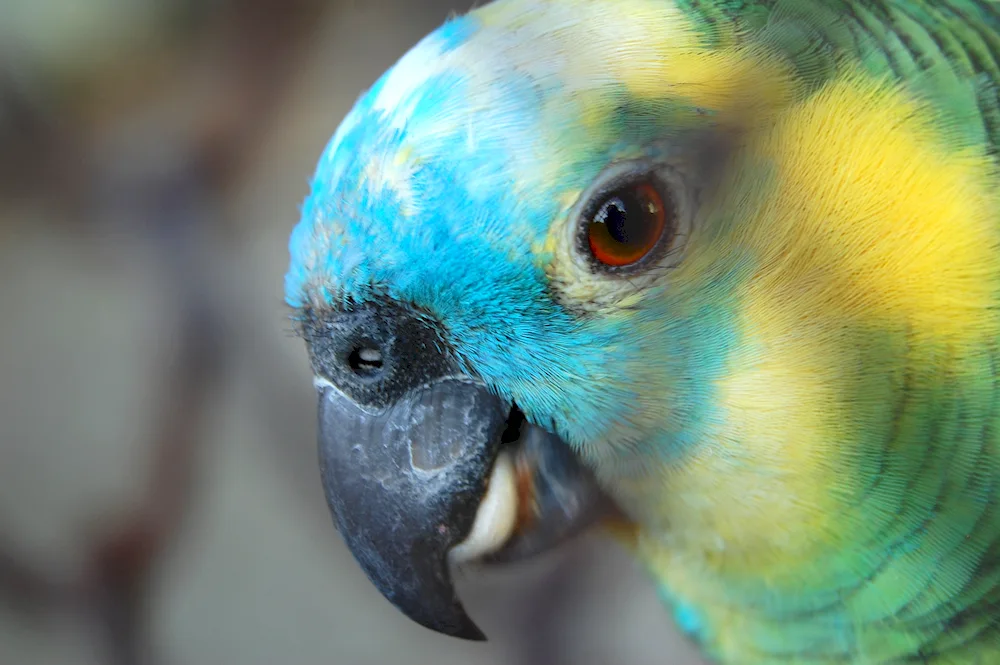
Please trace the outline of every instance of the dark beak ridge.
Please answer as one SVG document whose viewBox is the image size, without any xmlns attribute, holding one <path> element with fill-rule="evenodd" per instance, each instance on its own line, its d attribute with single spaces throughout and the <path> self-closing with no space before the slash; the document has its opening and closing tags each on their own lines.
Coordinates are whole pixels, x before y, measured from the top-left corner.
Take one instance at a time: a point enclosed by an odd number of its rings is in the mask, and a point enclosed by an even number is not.
<svg viewBox="0 0 1000 665">
<path fill-rule="evenodd" d="M 323 486 L 334 521 L 350 550 L 376 588 L 405 615 L 433 631 L 468 640 L 485 640 L 485 636 L 468 616 L 455 592 L 449 564 L 448 551 L 464 540 L 472 528 L 497 453 L 510 407 L 480 384 L 462 378 L 443 378 L 410 391 L 383 410 L 367 410 L 334 388 L 322 389 L 319 400 L 319 455 Z"/>
</svg>

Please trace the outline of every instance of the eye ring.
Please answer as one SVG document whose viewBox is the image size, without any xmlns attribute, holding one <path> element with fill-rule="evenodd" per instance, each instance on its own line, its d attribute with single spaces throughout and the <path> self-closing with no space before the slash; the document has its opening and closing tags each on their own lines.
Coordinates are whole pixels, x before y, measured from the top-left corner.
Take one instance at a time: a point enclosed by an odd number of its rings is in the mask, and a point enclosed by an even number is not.
<svg viewBox="0 0 1000 665">
<path fill-rule="evenodd" d="M 647 170 L 625 174 L 606 183 L 590 196 L 579 217 L 579 250 L 590 258 L 593 270 L 609 273 L 631 272 L 658 258 L 671 247 L 678 232 L 678 209 L 670 188 L 656 173 Z"/>
</svg>

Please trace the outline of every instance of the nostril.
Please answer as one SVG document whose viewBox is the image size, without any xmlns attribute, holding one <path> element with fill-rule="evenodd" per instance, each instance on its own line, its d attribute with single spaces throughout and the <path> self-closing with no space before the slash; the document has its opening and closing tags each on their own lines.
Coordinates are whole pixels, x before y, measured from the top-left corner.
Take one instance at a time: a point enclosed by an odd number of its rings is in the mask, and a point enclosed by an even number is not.
<svg viewBox="0 0 1000 665">
<path fill-rule="evenodd" d="M 376 376 L 381 372 L 383 365 L 382 353 L 378 349 L 370 347 L 361 347 L 353 350 L 349 356 L 348 361 L 352 370 L 361 377 L 368 378 L 372 378 Z"/>
</svg>

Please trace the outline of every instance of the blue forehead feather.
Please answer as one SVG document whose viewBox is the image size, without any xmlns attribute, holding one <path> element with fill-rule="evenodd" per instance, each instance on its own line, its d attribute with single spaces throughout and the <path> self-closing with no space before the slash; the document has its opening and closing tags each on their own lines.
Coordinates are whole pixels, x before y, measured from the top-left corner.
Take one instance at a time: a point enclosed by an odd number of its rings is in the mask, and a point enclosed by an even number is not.
<svg viewBox="0 0 1000 665">
<path fill-rule="evenodd" d="M 606 410 L 651 399 L 627 380 L 628 368 L 649 365 L 631 319 L 582 319 L 553 300 L 545 272 L 546 255 L 536 251 L 565 204 L 566 194 L 582 191 L 615 155 L 634 155 L 636 148 L 676 130 L 686 105 L 676 99 L 631 100 L 621 85 L 605 77 L 575 80 L 571 91 L 558 74 L 562 55 L 538 46 L 553 62 L 536 63 L 525 55 L 502 28 L 484 28 L 472 14 L 449 22 L 419 43 L 360 98 L 323 151 L 289 246 L 291 261 L 285 280 L 286 301 L 293 307 L 338 307 L 380 295 L 414 304 L 441 321 L 468 367 L 506 397 L 516 399 L 530 420 L 551 427 L 571 442 L 582 443 L 597 436 L 609 426 Z M 679 343 L 689 339 L 693 352 L 682 358 L 658 358 L 657 363 L 683 363 L 663 374 L 688 375 L 718 371 L 723 357 L 700 358 L 695 332 L 701 322 L 712 320 L 724 336 L 730 317 L 720 309 L 673 320 L 671 334 Z M 608 115 L 602 127 L 581 123 L 583 98 L 590 103 L 601 101 Z M 679 417 L 701 420 L 708 393 Z M 696 436 L 693 426 L 682 430 Z"/>
<path fill-rule="evenodd" d="M 318 163 L 311 190 L 290 245 L 291 263 L 285 286 L 286 301 L 295 308 L 305 305 L 311 294 L 333 286 L 347 292 L 366 289 L 374 278 L 392 282 L 391 267 L 410 269 L 418 256 L 382 256 L 378 266 L 361 266 L 363 254 L 344 246 L 348 236 L 354 245 L 426 235 L 431 225 L 442 235 L 476 234 L 487 244 L 500 234 L 509 246 L 511 236 L 528 243 L 543 236 L 556 212 L 560 195 L 584 188 L 616 152 L 624 152 L 677 130 L 688 107 L 677 98 L 637 99 L 630 97 L 623 84 L 603 73 L 583 74 L 576 68 L 570 80 L 564 79 L 567 63 L 574 56 L 552 35 L 577 29 L 586 31 L 570 5 L 554 5 L 534 21 L 525 21 L 515 31 L 501 26 L 484 27 L 475 14 L 451 20 L 412 49 L 361 98 L 336 131 Z M 598 107 L 606 116 L 600 126 L 582 119 Z"/>
</svg>

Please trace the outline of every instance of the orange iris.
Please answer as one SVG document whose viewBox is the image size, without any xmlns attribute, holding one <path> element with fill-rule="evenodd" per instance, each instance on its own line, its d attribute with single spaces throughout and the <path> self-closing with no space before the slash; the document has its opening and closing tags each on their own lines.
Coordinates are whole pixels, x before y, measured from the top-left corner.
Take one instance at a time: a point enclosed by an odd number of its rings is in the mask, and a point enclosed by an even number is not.
<svg viewBox="0 0 1000 665">
<path fill-rule="evenodd" d="M 593 255 L 599 262 L 612 267 L 626 266 L 635 263 L 647 255 L 658 243 L 667 225 L 667 213 L 662 197 L 653 184 L 643 181 L 626 185 L 606 195 L 592 216 L 587 229 L 589 245 Z"/>
</svg>

